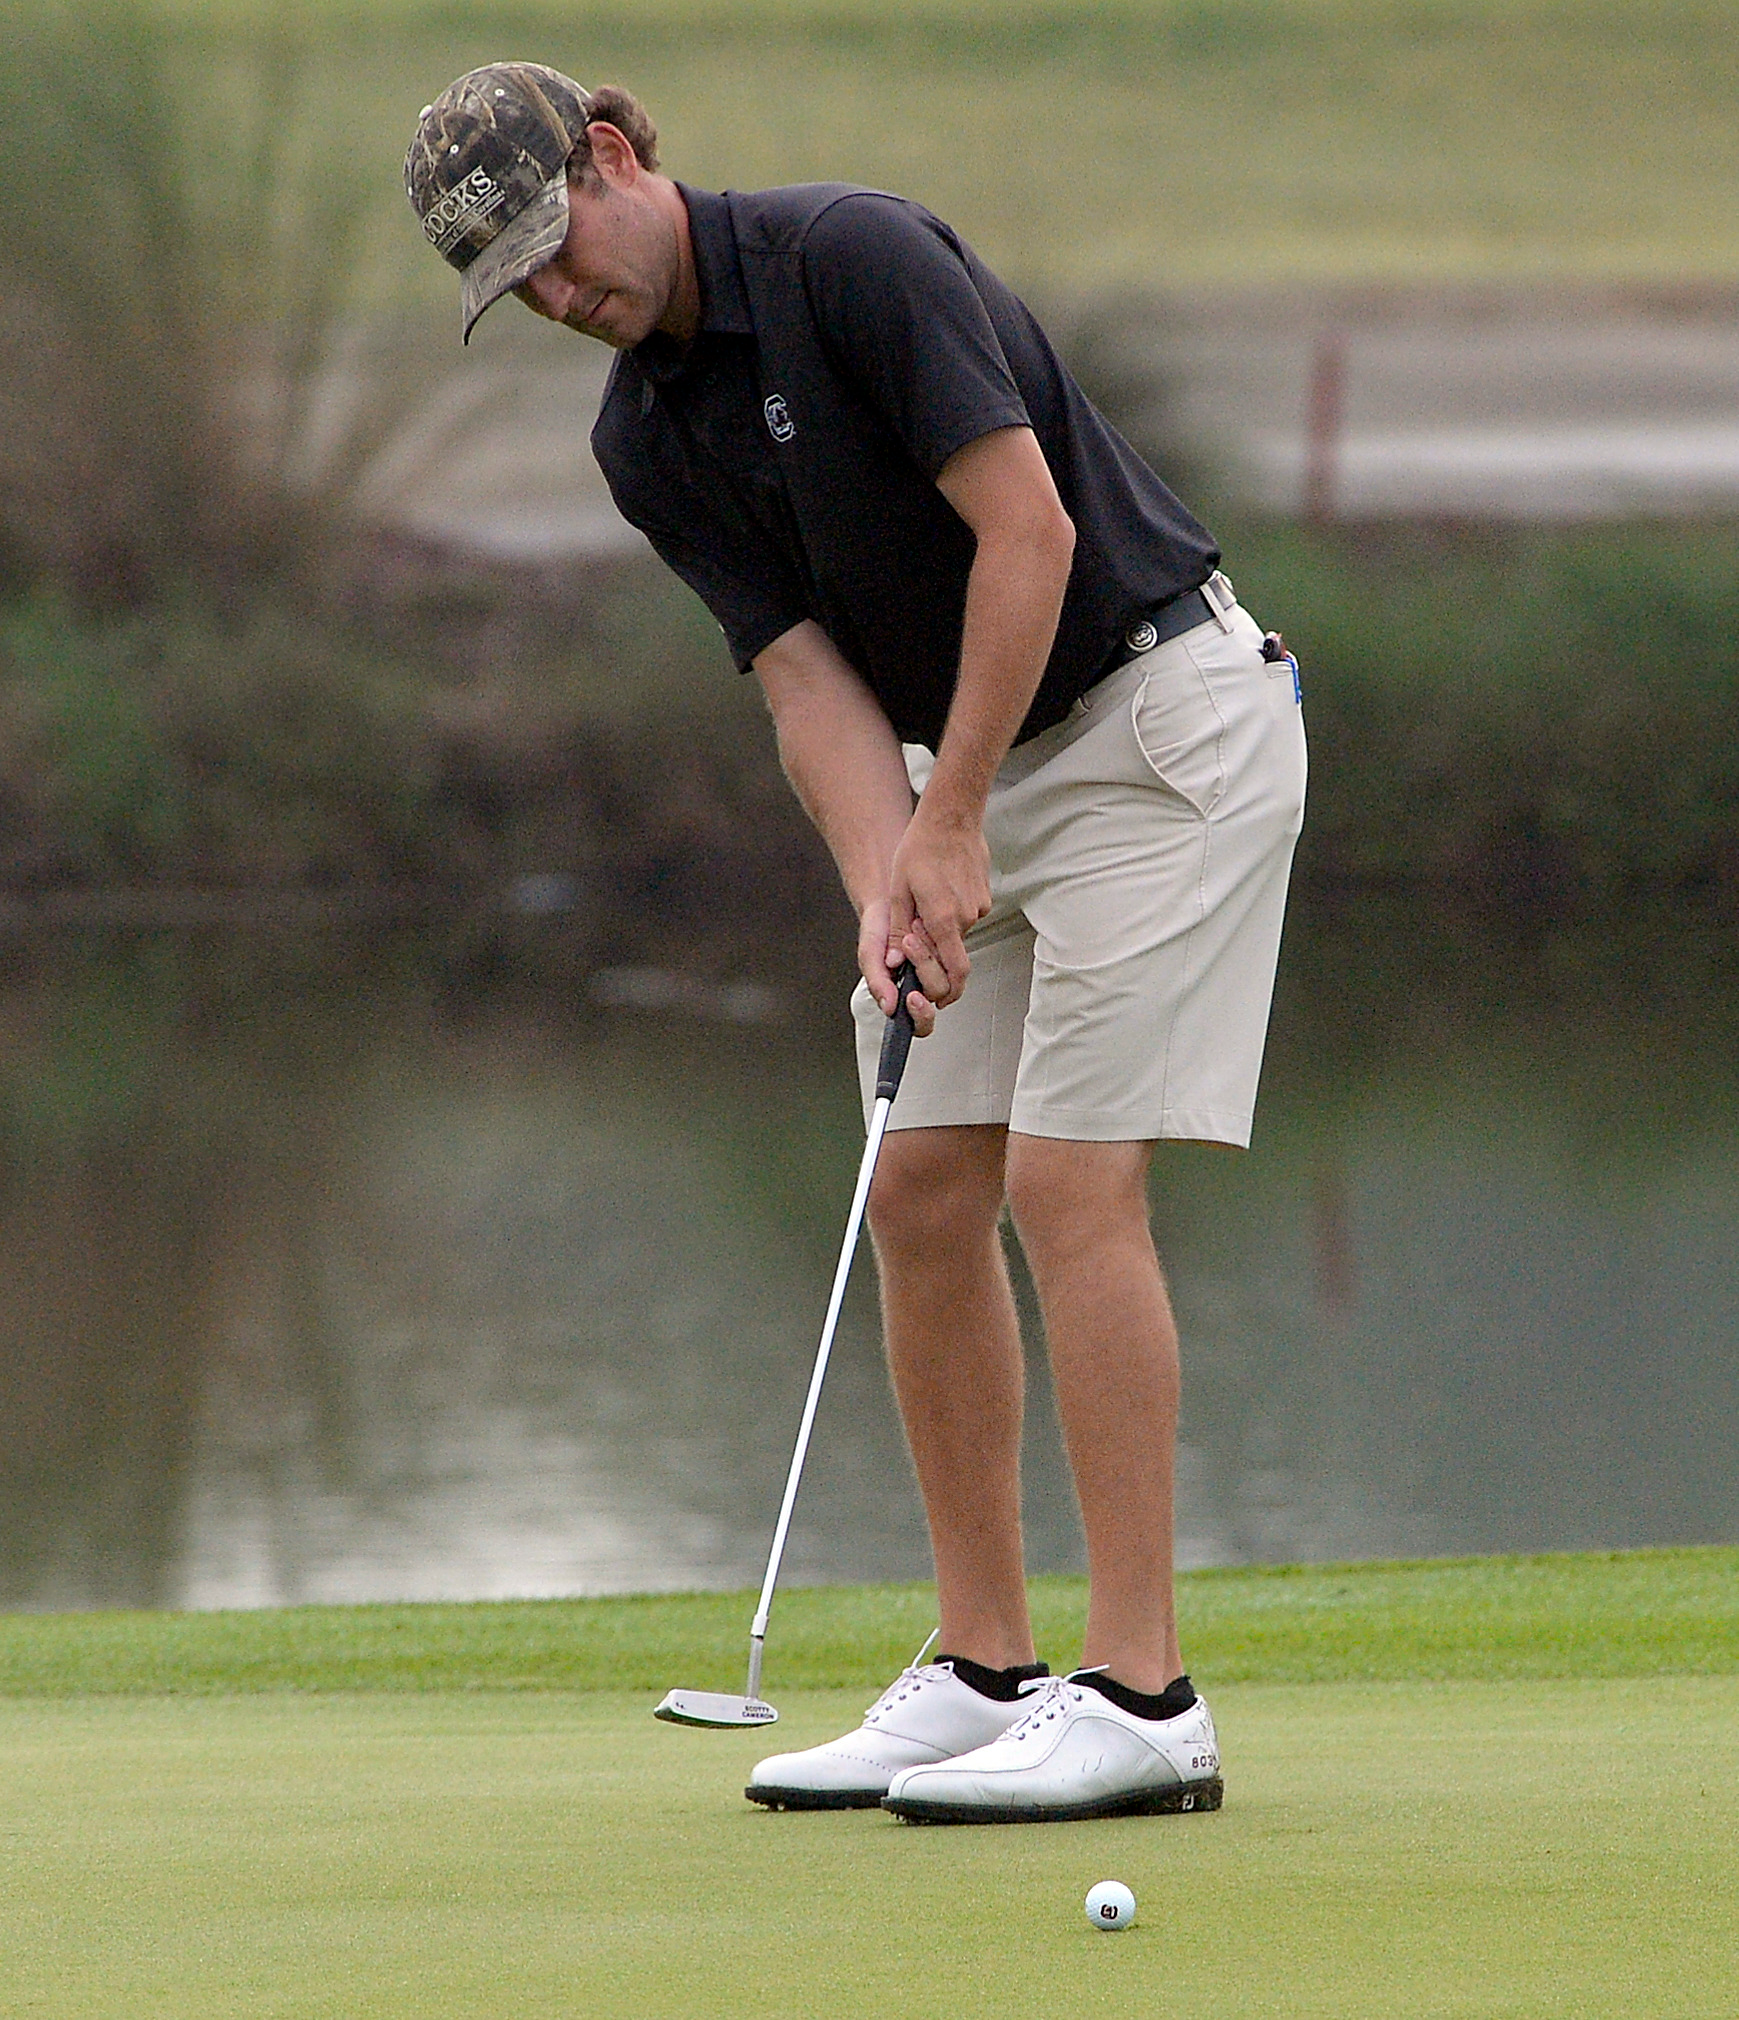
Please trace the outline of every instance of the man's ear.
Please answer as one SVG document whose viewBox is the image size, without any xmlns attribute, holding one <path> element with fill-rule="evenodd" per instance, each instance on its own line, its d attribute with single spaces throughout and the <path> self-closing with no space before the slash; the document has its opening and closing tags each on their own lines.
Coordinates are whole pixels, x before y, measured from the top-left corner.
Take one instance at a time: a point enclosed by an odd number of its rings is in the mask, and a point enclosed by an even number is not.
<svg viewBox="0 0 1739 2020">
<path fill-rule="evenodd" d="M 593 121 L 586 130 L 590 145 L 592 170 L 613 188 L 631 187 L 642 171 L 632 145 L 618 129 L 606 121 Z"/>
</svg>

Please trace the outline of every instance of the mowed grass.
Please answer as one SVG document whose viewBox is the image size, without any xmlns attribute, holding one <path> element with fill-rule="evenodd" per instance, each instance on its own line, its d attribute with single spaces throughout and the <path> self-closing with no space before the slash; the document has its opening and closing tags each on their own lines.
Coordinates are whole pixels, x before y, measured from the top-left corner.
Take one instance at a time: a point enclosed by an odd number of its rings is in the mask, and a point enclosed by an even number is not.
<svg viewBox="0 0 1739 2020">
<path fill-rule="evenodd" d="M 1734 1922 L 1739 1839 L 1739 1680 L 1233 1686 L 1214 1693 L 1229 1775 L 1221 1814 L 1027 1829 L 918 1830 L 876 1812 L 802 1816 L 759 1813 L 739 1793 L 765 1739 L 657 1726 L 642 1694 L 16 1701 L 0 1709 L 6 1771 L 0 1801 L 0 2011 L 67 2016 L 403 2015 L 944 2016 L 1002 2014 L 1712 2016 L 1739 1998 Z M 863 1693 L 788 1693 L 779 1739 L 807 1745 L 856 1720 Z M 1125 1937 L 1095 1934 L 1080 1914 L 1086 1887 L 1107 1876 L 1133 1886 L 1141 1918 Z"/>
<path fill-rule="evenodd" d="M 655 1724 L 649 1704 L 671 1682 L 736 1686 L 741 1597 L 474 1607 L 306 1609 L 280 1615 L 10 1617 L 0 1630 L 0 2012 L 51 2015 L 682 2015 L 1270 2014 L 1322 2016 L 1715 2014 L 1739 2002 L 1739 1551 L 1199 1574 L 1184 1580 L 1192 1668 L 1212 1696 L 1227 1762 L 1228 1804 L 1218 1815 L 1025 1829 L 913 1830 L 877 1813 L 775 1817 L 742 1802 L 741 1783 L 762 1750 L 811 1743 L 843 1729 L 929 1625 L 924 1588 L 790 1593 L 776 1614 L 769 1685 L 783 1715 L 775 1734 L 705 1734 Z M 1099 1877 L 1125 1879 L 1141 1903 L 1136 1928 L 1108 1938 L 1085 1926 L 1081 1897 Z M 1044 1581 L 1037 1599 L 1047 1656 L 1071 1660 L 1082 1595 L 1074 1581 Z"/>
</svg>

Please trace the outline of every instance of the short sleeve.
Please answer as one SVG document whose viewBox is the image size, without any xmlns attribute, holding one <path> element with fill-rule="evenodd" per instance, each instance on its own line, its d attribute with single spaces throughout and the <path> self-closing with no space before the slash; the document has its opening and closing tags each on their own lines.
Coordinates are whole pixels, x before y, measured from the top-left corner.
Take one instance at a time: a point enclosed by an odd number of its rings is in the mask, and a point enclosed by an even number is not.
<svg viewBox="0 0 1739 2020">
<path fill-rule="evenodd" d="M 749 552 L 757 544 L 740 532 L 733 543 L 712 535 L 725 531 L 721 523 L 695 524 L 682 531 L 651 521 L 639 526 L 659 556 L 701 599 L 720 626 L 738 671 L 747 671 L 761 652 L 809 614 L 780 559 L 769 550 Z"/>
<path fill-rule="evenodd" d="M 946 227 L 917 204 L 864 191 L 838 200 L 814 223 L 805 245 L 805 275 L 818 327 L 836 368 L 887 421 L 920 469 L 933 480 L 956 450 L 997 429 L 1032 425 L 1018 386 L 960 246 Z"/>
</svg>

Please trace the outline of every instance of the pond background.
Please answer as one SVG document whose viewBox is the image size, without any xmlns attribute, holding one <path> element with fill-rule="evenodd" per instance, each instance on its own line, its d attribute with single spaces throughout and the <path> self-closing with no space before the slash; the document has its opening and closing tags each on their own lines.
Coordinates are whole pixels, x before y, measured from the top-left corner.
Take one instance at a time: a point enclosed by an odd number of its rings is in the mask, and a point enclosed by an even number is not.
<svg viewBox="0 0 1739 2020">
<path fill-rule="evenodd" d="M 662 970 L 600 970 L 581 988 L 506 976 L 455 981 L 418 933 L 307 943 L 164 934 L 83 937 L 17 962 L 2 1002 L 12 1047 L 1 1215 L 6 1352 L 0 1403 L 0 1601 L 13 1607 L 237 1605 L 742 1586 L 759 1576 L 861 1141 L 845 1019 L 782 1001 L 776 986 L 682 986 Z M 1178 1555 L 1183 1565 L 1734 1540 L 1739 1113 L 1734 990 L 1710 975 L 1673 996 L 1648 977 L 1661 935 L 1520 937 L 1370 901 L 1295 907 L 1253 1151 L 1160 1150 L 1152 1197 L 1186 1344 Z M 922 1518 L 883 1374 L 867 1256 L 851 1291 L 788 1557 L 796 1581 L 925 1576 Z M 1078 1569 L 1081 1543 L 1029 1300 L 1027 1523 L 1034 1569 Z M 1670 964 L 1682 982 L 1711 936 L 1695 919 Z"/>
</svg>

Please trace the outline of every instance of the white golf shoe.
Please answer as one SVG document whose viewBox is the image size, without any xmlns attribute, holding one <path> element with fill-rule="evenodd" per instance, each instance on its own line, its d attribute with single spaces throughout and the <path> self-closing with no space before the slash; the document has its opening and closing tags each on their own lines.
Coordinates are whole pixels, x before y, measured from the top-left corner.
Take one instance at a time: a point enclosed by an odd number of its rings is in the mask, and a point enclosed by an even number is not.
<svg viewBox="0 0 1739 2020">
<path fill-rule="evenodd" d="M 809 1750 L 772 1756 L 758 1763 L 744 1792 L 750 1800 L 778 1809 L 829 1809 L 877 1807 L 898 1771 L 982 1748 L 1027 1714 L 1032 1700 L 1025 1696 L 1008 1703 L 987 1697 L 956 1676 L 950 1662 L 923 1663 L 935 1638 L 933 1634 L 917 1657 L 869 1709 L 857 1731 Z"/>
<path fill-rule="evenodd" d="M 1035 1822 L 1218 1809 L 1224 1797 L 1216 1735 L 1205 1699 L 1169 1719 L 1146 1720 L 1126 1711 L 1079 1677 L 1047 1678 L 1028 1688 L 1025 1712 L 1001 1737 L 941 1763 L 916 1765 L 893 1777 L 883 1806 L 907 1821 L 922 1823 Z"/>
</svg>

